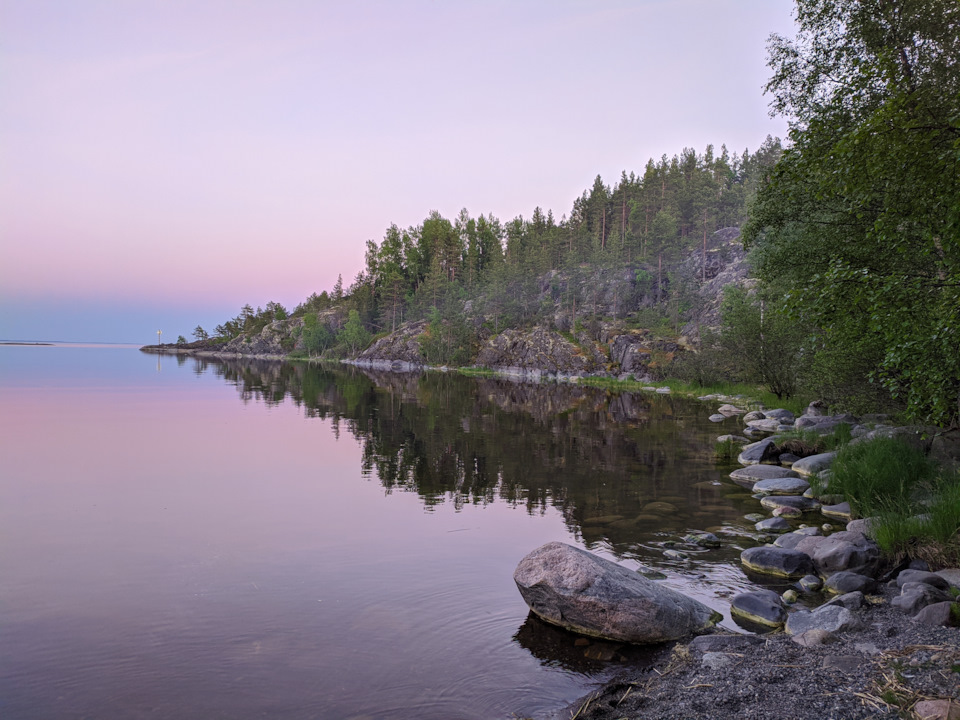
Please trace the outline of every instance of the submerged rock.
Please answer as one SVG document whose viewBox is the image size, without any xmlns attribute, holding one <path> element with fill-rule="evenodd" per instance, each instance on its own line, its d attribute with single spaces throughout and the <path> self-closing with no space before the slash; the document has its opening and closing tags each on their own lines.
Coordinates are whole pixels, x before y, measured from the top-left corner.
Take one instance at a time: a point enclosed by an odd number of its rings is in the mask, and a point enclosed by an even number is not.
<svg viewBox="0 0 960 720">
<path fill-rule="evenodd" d="M 551 542 L 535 550 L 522 559 L 514 574 L 514 579 L 525 601 L 533 612 L 545 621 L 576 632 L 611 640 L 643 644 L 665 642 L 700 633 L 712 627 L 722 617 L 703 604 L 676 591 L 647 579 L 635 572 L 585 551 L 560 542 Z"/>
</svg>

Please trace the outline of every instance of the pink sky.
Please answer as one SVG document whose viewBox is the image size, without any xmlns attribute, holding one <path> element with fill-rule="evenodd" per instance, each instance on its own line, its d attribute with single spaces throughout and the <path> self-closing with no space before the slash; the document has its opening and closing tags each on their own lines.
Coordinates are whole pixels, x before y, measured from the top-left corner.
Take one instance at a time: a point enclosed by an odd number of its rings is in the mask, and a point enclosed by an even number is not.
<svg viewBox="0 0 960 720">
<path fill-rule="evenodd" d="M 725 142 L 731 150 L 755 149 L 767 134 L 785 136 L 785 122 L 767 117 L 765 41 L 770 32 L 792 33 L 789 0 L 688 0 L 380 2 L 96 1 L 0 0 L 0 304 L 0 339 L 75 339 L 149 342 L 160 325 L 166 338 L 224 321 L 248 301 L 256 307 L 274 299 L 292 308 L 312 292 L 330 288 L 341 272 L 347 285 L 361 267 L 366 240 L 380 240 L 388 224 L 417 225 L 433 208 L 451 218 L 464 206 L 474 215 L 492 212 L 504 221 L 540 206 L 562 216 L 598 173 L 610 184 L 625 170 L 641 171 L 648 158 Z"/>
</svg>

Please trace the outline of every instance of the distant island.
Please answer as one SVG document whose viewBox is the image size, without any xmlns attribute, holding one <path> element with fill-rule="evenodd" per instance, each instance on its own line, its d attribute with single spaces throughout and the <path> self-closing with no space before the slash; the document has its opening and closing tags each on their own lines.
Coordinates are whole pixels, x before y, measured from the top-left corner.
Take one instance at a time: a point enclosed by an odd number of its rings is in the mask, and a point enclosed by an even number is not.
<svg viewBox="0 0 960 720">
<path fill-rule="evenodd" d="M 14 342 L 0 341 L 0 345 L 13 346 L 53 346 L 55 343 L 45 342 Z"/>
</svg>

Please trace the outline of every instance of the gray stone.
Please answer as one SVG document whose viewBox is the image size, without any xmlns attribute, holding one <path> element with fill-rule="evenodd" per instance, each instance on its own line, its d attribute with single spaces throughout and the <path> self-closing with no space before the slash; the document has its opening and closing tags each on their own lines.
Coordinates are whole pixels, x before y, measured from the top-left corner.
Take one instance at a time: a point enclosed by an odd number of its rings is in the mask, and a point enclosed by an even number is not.
<svg viewBox="0 0 960 720">
<path fill-rule="evenodd" d="M 821 507 L 821 512 L 824 516 L 839 520 L 850 521 L 852 516 L 851 509 L 848 501 L 833 505 L 826 505 Z"/>
<path fill-rule="evenodd" d="M 754 410 L 745 414 L 742 419 L 744 423 L 748 423 L 752 421 L 757 420 L 764 419 L 764 413 L 758 410 Z"/>
<path fill-rule="evenodd" d="M 907 583 L 901 587 L 901 595 L 892 600 L 891 605 L 910 615 L 914 615 L 925 607 L 936 603 L 952 601 L 952 596 L 948 593 L 925 583 Z"/>
<path fill-rule="evenodd" d="M 764 413 L 765 418 L 773 418 L 785 423 L 793 423 L 795 419 L 794 413 L 785 409 L 778 408 L 778 409 L 765 410 Z"/>
<path fill-rule="evenodd" d="M 684 541 L 701 547 L 710 548 L 718 548 L 722 545 L 720 539 L 712 533 L 706 532 L 693 532 L 684 537 Z"/>
<path fill-rule="evenodd" d="M 956 568 L 948 568 L 936 572 L 936 574 L 944 578 L 948 582 L 951 587 L 960 588 L 960 569 Z"/>
<path fill-rule="evenodd" d="M 763 644 L 764 640 L 760 637 L 753 635 L 738 635 L 709 634 L 696 637 L 689 642 L 689 649 L 704 652 L 740 652 L 748 650 L 754 646 Z"/>
<path fill-rule="evenodd" d="M 818 527 L 803 526 L 798 528 L 795 532 L 801 535 L 808 536 L 818 536 L 822 535 L 822 529 Z"/>
<path fill-rule="evenodd" d="M 761 498 L 761 505 L 769 510 L 775 509 L 779 507 L 788 507 L 793 508 L 802 512 L 809 512 L 817 509 L 821 506 L 816 501 L 797 495 L 790 496 L 784 495 L 769 495 Z"/>
<path fill-rule="evenodd" d="M 778 517 L 772 517 L 756 523 L 755 528 L 759 532 L 764 532 L 777 533 L 786 532 L 791 529 L 790 523 L 783 519 Z"/>
<path fill-rule="evenodd" d="M 748 411 L 729 404 L 724 404 L 718 408 L 717 412 L 728 417 L 746 413 Z"/>
<path fill-rule="evenodd" d="M 810 557 L 803 553 L 795 550 L 769 546 L 761 546 L 744 550 L 741 554 L 741 563 L 749 569 L 759 573 L 774 575 L 789 578 L 799 578 L 811 573 L 813 569 L 813 564 Z"/>
<path fill-rule="evenodd" d="M 743 516 L 744 519 L 752 523 L 756 523 L 761 521 L 765 519 L 764 515 L 760 513 L 750 513 Z"/>
<path fill-rule="evenodd" d="M 826 416 L 828 411 L 828 406 L 823 400 L 813 400 L 808 406 L 804 413 L 804 416 L 811 417 L 819 417 Z"/>
<path fill-rule="evenodd" d="M 914 621 L 925 624 L 947 627 L 957 627 L 960 616 L 960 605 L 954 602 L 944 601 L 943 602 L 935 603 L 928 605 L 920 610 L 914 617 Z"/>
<path fill-rule="evenodd" d="M 722 652 L 706 652 L 701 659 L 701 665 L 706 668 L 712 670 L 721 670 L 733 664 L 734 660 L 732 656 Z"/>
<path fill-rule="evenodd" d="M 713 414 L 708 417 L 708 420 L 712 422 L 722 422 L 727 419 L 727 416 L 720 414 Z"/>
<path fill-rule="evenodd" d="M 734 471 L 730 474 L 730 478 L 736 483 L 741 486 L 752 490 L 757 482 L 768 480 L 790 478 L 798 479 L 799 477 L 796 473 L 789 469 L 773 465 L 755 464 Z"/>
<path fill-rule="evenodd" d="M 847 531 L 841 531 L 828 536 L 806 537 L 796 546 L 796 550 L 807 553 L 812 559 L 819 574 L 826 576 L 845 570 L 865 575 L 874 575 L 879 564 L 880 556 L 879 547 L 870 539 L 860 534 Z"/>
<path fill-rule="evenodd" d="M 861 608 L 865 602 L 865 597 L 862 591 L 853 591 L 837 596 L 824 605 L 838 605 L 852 611 Z"/>
<path fill-rule="evenodd" d="M 816 474 L 828 468 L 832 463 L 836 456 L 836 452 L 830 452 L 809 456 L 801 459 L 793 464 L 792 469 L 804 477 Z"/>
<path fill-rule="evenodd" d="M 776 436 L 771 436 L 757 442 L 744 446 L 738 457 L 738 462 L 742 465 L 754 465 L 762 462 L 769 458 L 771 454 L 775 453 L 776 443 L 779 438 Z"/>
<path fill-rule="evenodd" d="M 863 664 L 863 658 L 860 656 L 840 655 L 842 656 L 826 656 L 822 662 L 823 669 L 831 669 L 838 670 L 845 673 L 859 673 Z"/>
<path fill-rule="evenodd" d="M 777 628 L 785 623 L 787 614 L 780 596 L 769 590 L 759 590 L 737 594 L 731 602 L 731 613 L 752 622 Z"/>
<path fill-rule="evenodd" d="M 779 517 L 792 519 L 796 519 L 801 517 L 803 513 L 800 509 L 790 506 L 777 506 L 770 513 L 775 517 Z"/>
<path fill-rule="evenodd" d="M 899 573 L 897 577 L 897 586 L 902 587 L 908 583 L 925 583 L 944 591 L 949 590 L 950 584 L 945 578 L 935 573 L 914 569 L 906 569 Z"/>
<path fill-rule="evenodd" d="M 781 476 L 779 477 L 768 479 L 758 481 L 754 486 L 752 491 L 769 495 L 782 495 L 786 496 L 799 495 L 809 488 L 809 482 L 798 477 Z M 775 467 L 773 466 L 759 465 L 754 467 Z"/>
<path fill-rule="evenodd" d="M 788 589 L 781 594 L 781 598 L 783 602 L 791 605 L 797 602 L 799 598 L 798 593 L 793 589 Z"/>
<path fill-rule="evenodd" d="M 769 433 L 777 432 L 781 425 L 779 420 L 771 418 L 764 419 L 747 421 L 747 426 L 762 432 L 771 432 Z"/>
<path fill-rule="evenodd" d="M 781 548 L 788 549 L 794 549 L 805 536 L 795 531 L 783 534 L 774 540 L 774 545 Z"/>
<path fill-rule="evenodd" d="M 792 453 L 784 453 L 779 455 L 778 459 L 782 466 L 792 466 L 792 464 L 802 458 Z"/>
<path fill-rule="evenodd" d="M 802 589 L 807 592 L 814 592 L 820 590 L 823 584 L 822 579 L 815 575 L 810 574 L 803 577 L 798 581 Z"/>
<path fill-rule="evenodd" d="M 843 607 L 835 605 L 825 605 L 813 611 L 798 611 L 789 615 L 786 624 L 786 632 L 792 635 L 797 635 L 813 629 L 821 629 L 833 633 L 859 628 L 859 622 L 856 616 L 849 610 Z"/>
<path fill-rule="evenodd" d="M 869 535 L 869 531 L 872 519 L 873 518 L 863 518 L 861 519 L 851 520 L 846 525 L 846 531 L 853 533 L 857 533 L 865 536 Z"/>
<path fill-rule="evenodd" d="M 728 442 L 739 445 L 745 445 L 750 443 L 750 440 L 745 437 L 738 435 L 727 434 L 717 437 L 716 441 L 719 443 L 724 443 Z"/>
<path fill-rule="evenodd" d="M 835 637 L 831 632 L 821 629 L 811 629 L 793 636 L 792 641 L 804 647 L 815 647 L 831 643 L 836 641 Z"/>
<path fill-rule="evenodd" d="M 825 589 L 832 593 L 840 595 L 855 592 L 873 592 L 876 588 L 876 581 L 871 577 L 853 572 L 849 571 L 840 571 L 828 577 L 824 584 Z"/>
<path fill-rule="evenodd" d="M 514 574 L 514 579 L 525 601 L 534 613 L 547 622 L 584 634 L 611 640 L 635 643 L 657 643 L 686 637 L 709 629 L 720 619 L 720 615 L 701 603 L 661 584 L 647 579 L 633 571 L 585 551 L 560 542 L 551 542 L 536 549 L 521 560 Z"/>
</svg>

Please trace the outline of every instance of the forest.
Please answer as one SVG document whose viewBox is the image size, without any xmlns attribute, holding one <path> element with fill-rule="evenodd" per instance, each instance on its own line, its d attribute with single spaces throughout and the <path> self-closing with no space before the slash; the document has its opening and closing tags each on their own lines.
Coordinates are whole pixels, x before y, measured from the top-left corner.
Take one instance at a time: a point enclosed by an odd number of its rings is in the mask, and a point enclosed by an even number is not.
<svg viewBox="0 0 960 720">
<path fill-rule="evenodd" d="M 807 394 L 857 412 L 894 411 L 911 420 L 946 427 L 960 426 L 960 6 L 954 0 L 902 0 L 868 3 L 797 0 L 795 38 L 771 36 L 768 49 L 771 77 L 765 89 L 774 112 L 788 119 L 791 129 L 785 142 L 769 137 L 755 152 L 730 153 L 724 145 L 648 161 L 642 173 L 625 172 L 610 186 L 599 175 L 560 218 L 540 208 L 505 222 L 490 213 L 473 216 L 465 209 L 452 219 L 432 211 L 419 225 L 388 227 L 380 242 L 368 241 L 365 266 L 350 283 L 311 296 L 289 314 L 304 320 L 296 345 L 309 355 L 353 355 L 375 336 L 390 333 L 406 321 L 430 320 L 420 344 L 429 364 L 468 365 L 475 349 L 476 329 L 465 318 L 478 318 L 488 334 L 542 323 L 567 332 L 590 320 L 627 321 L 635 327 L 670 326 L 679 335 L 680 319 L 693 305 L 674 278 L 678 265 L 702 248 L 705 280 L 708 237 L 721 228 L 741 226 L 756 282 L 727 292 L 720 327 L 702 334 L 692 367 L 698 381 L 727 379 L 761 383 L 780 395 Z M 634 296 L 600 319 L 588 288 L 605 271 L 626 272 Z M 215 329 L 218 342 L 257 332 L 289 312 L 274 302 L 264 309 L 248 307 Z"/>
</svg>

